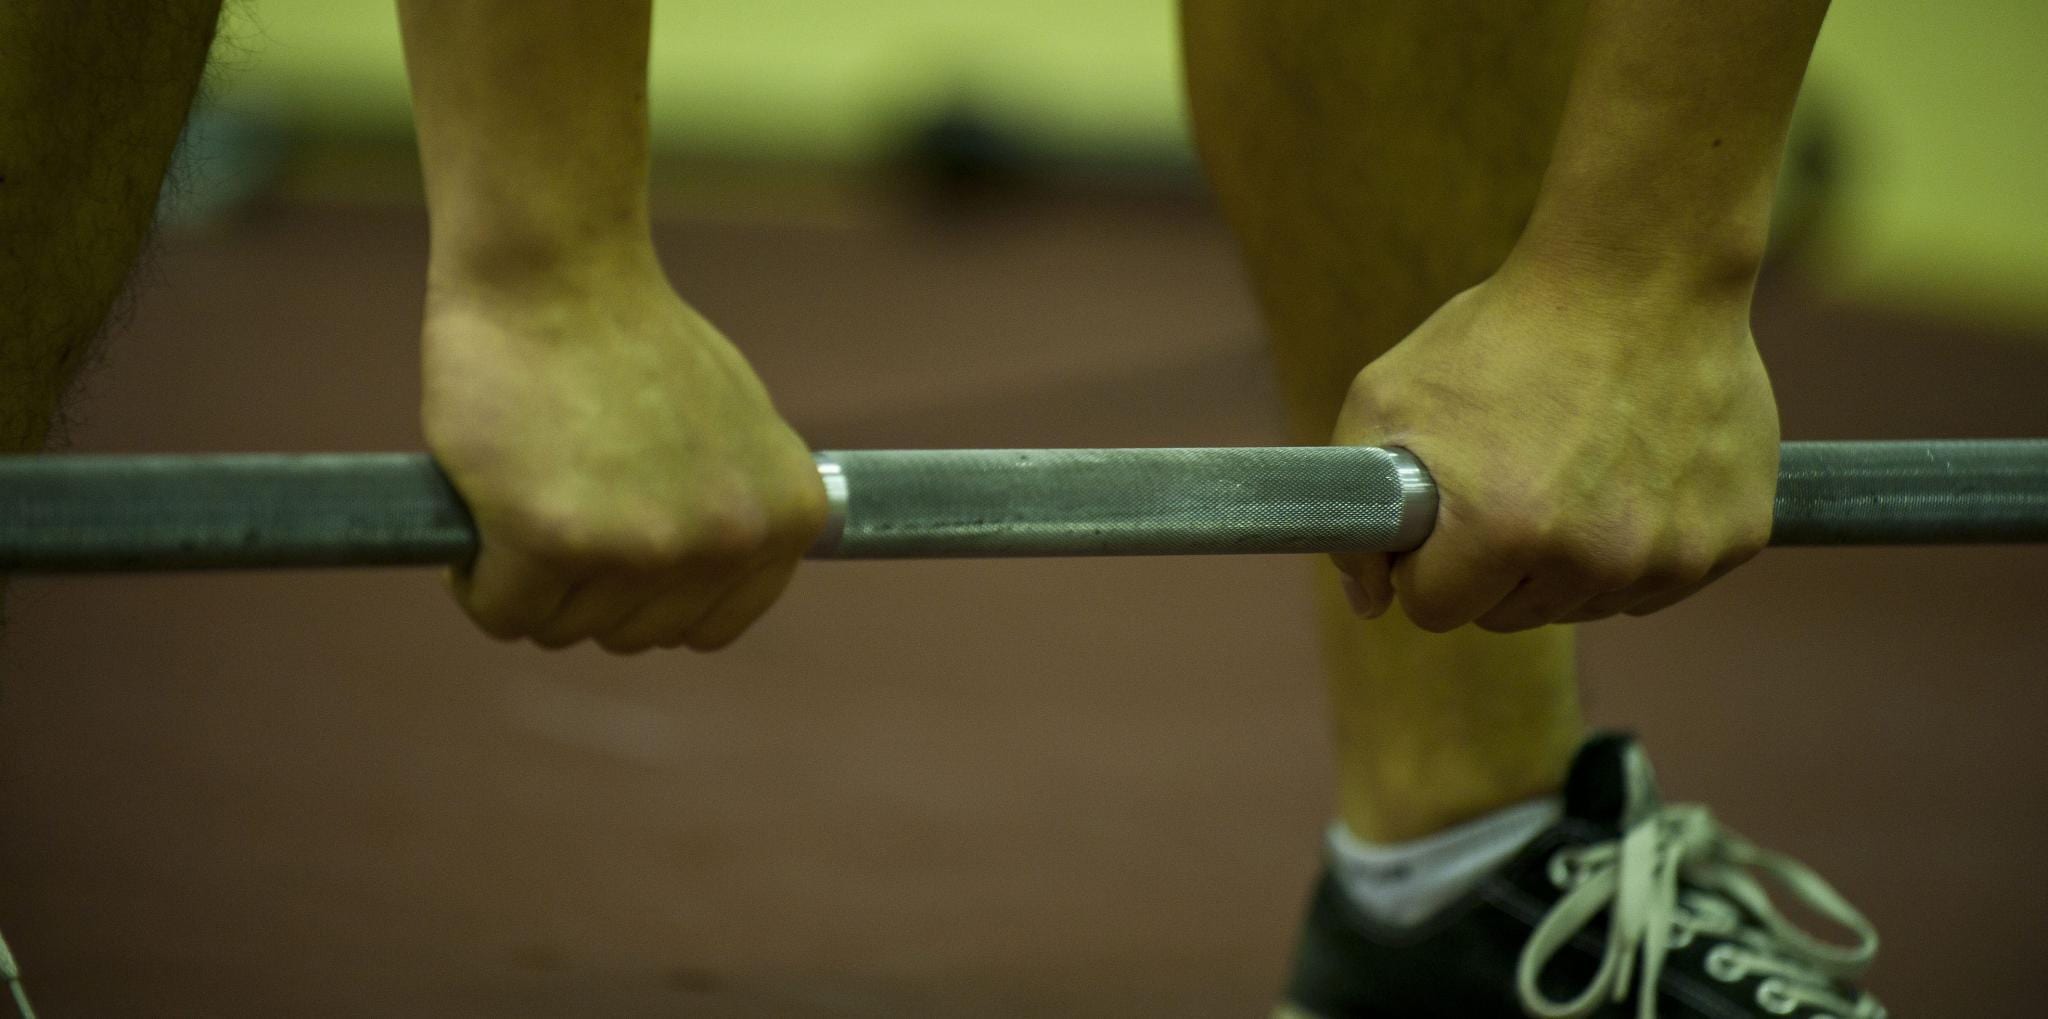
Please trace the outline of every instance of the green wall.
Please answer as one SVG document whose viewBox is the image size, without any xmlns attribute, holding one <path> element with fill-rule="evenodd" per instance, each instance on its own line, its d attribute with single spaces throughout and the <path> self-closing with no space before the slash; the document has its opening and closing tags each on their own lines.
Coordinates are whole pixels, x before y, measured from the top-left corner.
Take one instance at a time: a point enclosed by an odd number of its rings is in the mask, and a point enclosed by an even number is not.
<svg viewBox="0 0 2048 1019">
<path fill-rule="evenodd" d="M 856 161 L 883 153 L 919 116 L 961 100 L 1021 127 L 1046 144 L 1082 151 L 1153 150 L 1183 144 L 1171 0 L 659 0 L 651 82 L 659 143 L 761 158 Z M 2048 4 L 2038 0 L 1967 0 L 1938 4 L 1891 0 L 1842 0 L 1834 6 L 1809 78 L 1810 93 L 1839 133 L 1847 159 L 1824 241 L 1827 280 L 1846 295 L 1995 320 L 2048 324 L 2048 72 Z M 228 25 L 216 90 L 221 103 L 265 108 L 304 130 L 354 135 L 403 133 L 408 117 L 393 5 L 387 0 L 243 0 Z"/>
<path fill-rule="evenodd" d="M 1830 277 L 1836 288 L 1874 301 L 1900 303 L 2031 325 L 2048 324 L 2048 62 L 2048 4 L 2038 0 L 1958 0 L 1948 3 L 1916 3 L 1899 0 L 1840 0 L 1833 7 L 1808 79 L 1810 94 L 1837 118 L 1846 152 L 1839 216 L 1828 236 Z"/>
</svg>

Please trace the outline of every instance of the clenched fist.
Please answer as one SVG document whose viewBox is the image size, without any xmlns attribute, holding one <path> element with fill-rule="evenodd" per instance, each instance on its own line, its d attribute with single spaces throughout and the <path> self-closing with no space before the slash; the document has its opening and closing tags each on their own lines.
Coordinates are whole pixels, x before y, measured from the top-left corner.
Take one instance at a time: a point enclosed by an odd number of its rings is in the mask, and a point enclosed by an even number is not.
<svg viewBox="0 0 2048 1019">
<path fill-rule="evenodd" d="M 1408 447 L 1429 468 L 1441 493 L 1436 528 L 1424 546 L 1408 554 L 1339 556 L 1349 594 L 1362 615 L 1377 616 L 1397 599 L 1417 626 L 1440 633 L 1472 622 L 1496 633 L 1654 611 L 1679 601 L 1755 554 L 1769 539 L 1780 437 L 1775 402 L 1748 323 L 1748 296 L 1712 298 L 1655 283 L 1621 286 L 1511 262 L 1492 278 L 1458 295 L 1355 378 L 1336 428 L 1334 443 Z"/>
<path fill-rule="evenodd" d="M 777 599 L 825 517 L 824 493 L 806 446 L 776 412 L 758 378 L 730 343 L 672 291 L 649 250 L 549 266 L 510 285 L 443 271 L 432 277 L 424 330 L 424 429 L 429 446 L 471 508 L 483 538 L 477 561 L 452 579 L 456 597 L 481 628 L 501 639 L 527 638 L 552 649 L 589 639 L 619 654 L 684 645 L 707 651 L 732 642 Z"/>
</svg>

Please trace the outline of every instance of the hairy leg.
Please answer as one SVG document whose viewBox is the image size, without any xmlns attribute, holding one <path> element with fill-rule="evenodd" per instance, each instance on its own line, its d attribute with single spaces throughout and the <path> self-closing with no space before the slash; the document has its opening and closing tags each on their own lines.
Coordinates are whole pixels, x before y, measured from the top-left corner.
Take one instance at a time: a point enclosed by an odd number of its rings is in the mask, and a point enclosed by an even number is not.
<svg viewBox="0 0 2048 1019">
<path fill-rule="evenodd" d="M 220 0 L 16 0 L 0 5 L 0 452 L 35 450 L 44 444 L 64 390 L 72 382 L 120 293 L 152 218 L 163 175 L 199 79 L 217 19 Z"/>
<path fill-rule="evenodd" d="M 14 0 L 0 4 L 0 454 L 41 449 L 65 389 L 75 378 L 121 289 L 148 229 L 171 153 L 194 94 L 216 24 L 220 0 Z M 0 981 L 24 1015 L 29 1012 L 11 965 Z"/>
<path fill-rule="evenodd" d="M 1578 0 L 1459 0 L 1355 3 L 1324 0 L 1184 0 L 1181 20 L 1195 138 L 1217 198 L 1242 246 L 1266 316 L 1295 442 L 1326 442 L 1352 376 L 1455 294 L 1490 275 L 1513 245 L 1532 207 L 1560 116 L 1582 14 Z M 1504 636 L 1469 627 L 1443 635 L 1426 634 L 1395 611 L 1368 623 L 1350 614 L 1331 574 L 1319 578 L 1337 745 L 1340 817 L 1357 835 L 1376 842 L 1414 838 L 1512 802 L 1555 791 L 1582 735 L 1571 628 L 1553 627 Z"/>
</svg>

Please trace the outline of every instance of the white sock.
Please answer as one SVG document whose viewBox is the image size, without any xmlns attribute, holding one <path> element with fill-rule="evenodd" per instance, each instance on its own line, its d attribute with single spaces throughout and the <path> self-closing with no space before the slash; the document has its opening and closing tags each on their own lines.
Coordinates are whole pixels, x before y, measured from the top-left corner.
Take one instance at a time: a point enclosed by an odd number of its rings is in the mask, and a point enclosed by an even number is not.
<svg viewBox="0 0 2048 1019">
<path fill-rule="evenodd" d="M 1550 797 L 1516 804 L 1419 839 L 1393 844 L 1375 844 L 1358 839 L 1340 822 L 1331 824 L 1327 841 L 1332 873 L 1354 903 L 1374 921 L 1409 928 L 1429 918 L 1478 883 L 1562 815 L 1561 799 Z"/>
</svg>

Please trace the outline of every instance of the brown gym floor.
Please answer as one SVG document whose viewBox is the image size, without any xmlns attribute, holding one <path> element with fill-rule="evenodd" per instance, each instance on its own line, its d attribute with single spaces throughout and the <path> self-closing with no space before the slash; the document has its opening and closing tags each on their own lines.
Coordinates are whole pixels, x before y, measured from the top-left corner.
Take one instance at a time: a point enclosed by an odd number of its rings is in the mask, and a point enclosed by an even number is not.
<svg viewBox="0 0 2048 1019">
<path fill-rule="evenodd" d="M 758 633 L 726 655 L 614 658 L 496 646 L 471 632 L 426 572 L 21 580 L 0 664 L 0 918 L 46 1015 L 1258 1016 L 1276 987 L 1328 804 L 1327 755 L 1302 561 L 1193 560 L 817 565 Z M 1868 910 L 1887 937 L 1874 986 L 1900 1016 L 2038 1016 L 2045 995 L 2048 720 L 2048 548 L 1775 552 L 1675 612 L 1588 628 L 1584 672 L 1596 718 L 1645 731 L 1673 798 L 1707 800 L 1735 829 L 1810 862 Z M 818 446 L 1255 444 L 1277 439 L 1277 415 L 1233 252 L 1204 208 L 1179 200 L 1066 196 L 943 219 L 878 205 L 820 223 L 707 218 L 665 230 L 673 274 L 752 354 L 791 415 Z M 135 317 L 78 403 L 80 451 L 416 449 L 414 350 L 425 237 L 416 210 L 284 208 L 214 234 L 167 237 Z M 1793 439 L 2048 434 L 2048 344 L 1832 307 L 1779 278 L 1756 316 Z"/>
</svg>

